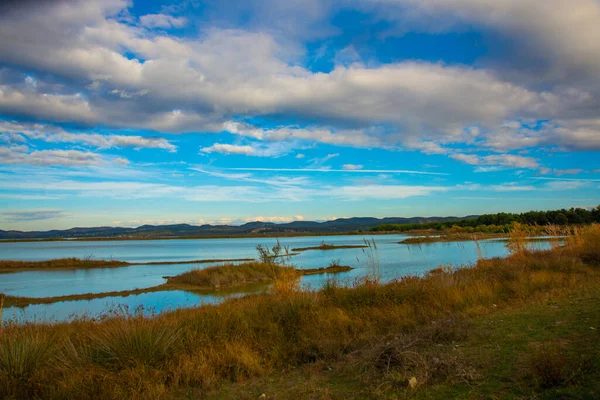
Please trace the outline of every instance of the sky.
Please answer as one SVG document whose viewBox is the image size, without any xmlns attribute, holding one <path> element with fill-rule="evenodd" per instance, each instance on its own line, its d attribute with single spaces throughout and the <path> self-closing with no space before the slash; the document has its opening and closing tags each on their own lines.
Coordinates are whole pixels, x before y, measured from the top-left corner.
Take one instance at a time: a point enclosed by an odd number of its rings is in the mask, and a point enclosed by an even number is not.
<svg viewBox="0 0 600 400">
<path fill-rule="evenodd" d="M 135 0 L 25 0 L 0 2 L 0 230 L 35 230 L 64 229 L 76 226 L 136 226 L 146 224 L 241 224 L 251 221 L 325 220 L 357 216 L 451 216 L 595 206 L 600 203 L 600 0 L 206 0 L 145 1 Z"/>
</svg>

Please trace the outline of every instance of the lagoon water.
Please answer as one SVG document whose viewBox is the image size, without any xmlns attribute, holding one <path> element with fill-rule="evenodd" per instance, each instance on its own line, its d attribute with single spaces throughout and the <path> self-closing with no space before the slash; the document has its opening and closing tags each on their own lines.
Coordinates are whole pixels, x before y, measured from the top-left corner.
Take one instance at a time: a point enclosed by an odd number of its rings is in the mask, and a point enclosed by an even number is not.
<svg viewBox="0 0 600 400">
<path fill-rule="evenodd" d="M 206 259 L 222 259 L 255 258 L 257 244 L 273 246 L 276 240 L 272 238 L 239 238 L 235 239 L 202 239 L 115 241 L 71 241 L 0 243 L 0 259 L 27 260 L 33 261 L 69 257 L 122 260 L 132 262 L 186 261 Z M 165 282 L 164 276 L 176 275 L 194 268 L 205 268 L 213 264 L 188 264 L 137 265 L 114 268 L 48 271 L 28 271 L 0 275 L 0 292 L 11 296 L 44 297 L 77 294 L 110 292 L 152 287 Z M 382 281 L 388 281 L 410 275 L 421 275 L 440 265 L 459 267 L 472 264 L 481 256 L 485 258 L 500 257 L 507 255 L 506 243 L 496 240 L 486 240 L 478 242 L 445 242 L 417 245 L 398 244 L 407 235 L 379 235 L 375 237 Z M 142 306 L 149 313 L 222 301 L 227 296 L 203 295 L 181 291 L 163 291 L 122 297 L 118 296 L 89 300 L 68 301 L 49 304 L 33 305 L 23 308 L 9 307 L 4 310 L 3 319 L 22 321 L 61 321 L 83 316 L 94 317 L 120 306 L 127 306 L 130 310 Z M 356 249 L 315 250 L 303 251 L 289 259 L 297 269 L 327 267 L 332 261 L 351 266 L 354 270 L 336 275 L 336 279 L 349 284 L 369 273 L 368 251 Z M 290 248 L 319 246 L 322 242 L 337 245 L 360 245 L 371 236 L 287 237 L 280 239 L 281 244 Z M 331 277 L 323 274 L 302 277 L 302 285 L 317 290 Z"/>
</svg>

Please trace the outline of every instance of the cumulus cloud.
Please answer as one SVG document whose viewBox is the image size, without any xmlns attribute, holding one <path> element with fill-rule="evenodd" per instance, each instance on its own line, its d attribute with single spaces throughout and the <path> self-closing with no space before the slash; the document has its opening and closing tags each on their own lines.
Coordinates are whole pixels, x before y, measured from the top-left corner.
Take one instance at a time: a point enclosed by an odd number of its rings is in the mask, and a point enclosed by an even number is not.
<svg viewBox="0 0 600 400">
<path fill-rule="evenodd" d="M 96 153 L 73 150 L 45 150 L 29 152 L 29 149 L 25 146 L 12 146 L 10 147 L 0 147 L 0 164 L 23 164 L 41 166 L 94 166 L 105 165 L 111 163 L 122 165 L 129 164 L 126 159 L 118 157 L 106 157 Z"/>
<path fill-rule="evenodd" d="M 370 67 L 360 65 L 338 66 L 330 73 L 313 73 L 292 62 L 297 56 L 267 33 L 212 29 L 198 39 L 179 39 L 157 32 L 149 33 L 118 21 L 113 15 L 127 7 L 125 2 L 74 1 L 68 5 L 59 3 L 41 13 L 34 11 L 0 21 L 0 59 L 11 64 L 48 71 L 65 78 L 87 81 L 94 95 L 81 101 L 86 113 L 72 112 L 71 119 L 78 122 L 99 121 L 113 125 L 146 127 L 171 132 L 215 130 L 220 122 L 236 115 L 293 114 L 308 120 L 320 120 L 323 126 L 343 123 L 362 127 L 337 134 L 337 129 L 293 129 L 285 128 L 253 133 L 237 127 L 240 134 L 260 136 L 277 141 L 289 136 L 335 144 L 378 146 L 382 138 L 393 143 L 404 137 L 430 131 L 432 137 L 451 135 L 464 125 L 493 123 L 518 114 L 535 114 L 549 106 L 553 98 L 502 80 L 489 71 L 421 62 L 406 62 Z M 363 130 L 387 122 L 403 127 L 401 136 Z M 106 101 L 101 93 L 146 93 L 137 99 L 121 97 L 116 101 Z M 24 112 L 29 108 L 22 102 L 13 105 L 13 112 Z M 28 102 L 41 102 L 40 98 L 51 93 L 36 93 Z M 123 48 L 140 58 L 125 57 Z"/>
<path fill-rule="evenodd" d="M 274 142 L 276 143 L 260 144 L 254 143 L 250 145 L 238 145 L 218 143 L 200 149 L 200 153 L 217 153 L 229 155 L 240 155 L 262 157 L 279 157 L 290 152 L 295 146 L 293 142 Z"/>
<path fill-rule="evenodd" d="M 301 215 L 297 215 L 295 216 L 263 216 L 249 217 L 244 219 L 244 222 L 256 222 L 254 221 L 262 222 L 285 223 L 296 221 L 303 221 L 305 218 Z"/>
<path fill-rule="evenodd" d="M 567 2 L 560 0 L 508 0 L 504 1 L 484 0 L 358 0 L 358 4 L 380 8 L 383 18 L 399 21 L 404 29 L 419 29 L 432 32 L 442 32 L 451 30 L 461 24 L 475 24 L 494 31 L 513 40 L 514 46 L 523 46 L 537 56 L 546 60 L 546 71 L 551 77 L 560 78 L 570 74 L 582 73 L 595 76 L 600 70 L 600 4 L 595 0 L 574 0 Z"/>
<path fill-rule="evenodd" d="M 35 118 L 42 118 L 60 122 L 69 122 L 73 121 L 90 123 L 97 122 L 98 118 L 88 102 L 82 95 L 78 94 L 67 95 L 47 93 L 41 94 L 27 92 L 16 89 L 9 86 L 0 84 L 0 111 L 7 114 L 18 115 L 23 115 Z"/>
<path fill-rule="evenodd" d="M 232 29 L 208 24 L 197 37 L 178 38 L 159 28 L 180 27 L 186 22 L 166 8 L 162 14 L 141 15 L 137 27 L 128 13 L 129 1 L 72 0 L 39 7 L 30 7 L 0 16 L 0 62 L 31 71 L 42 71 L 57 77 L 61 84 L 52 84 L 23 76 L 21 82 L 0 80 L 0 112 L 11 115 L 96 125 L 143 128 L 172 133 L 226 131 L 256 140 L 277 142 L 295 140 L 356 147 L 411 148 L 430 154 L 448 154 L 445 144 L 468 143 L 503 151 L 540 145 L 559 145 L 567 149 L 600 148 L 594 110 L 598 110 L 600 87 L 592 81 L 581 84 L 564 76 L 596 76 L 600 63 L 598 55 L 600 8 L 595 0 L 575 0 L 574 5 L 560 0 L 491 1 L 467 0 L 350 0 L 335 7 L 364 7 L 381 11 L 385 18 L 428 31 L 448 31 L 465 24 L 477 24 L 537 48 L 529 53 L 542 57 L 549 70 L 548 84 L 532 84 L 531 80 L 514 79 L 491 64 L 478 64 L 478 68 L 438 63 L 409 61 L 389 63 L 338 63 L 331 71 L 313 72 L 302 66 L 303 47 L 289 38 L 297 38 L 303 17 L 316 24 L 335 6 L 327 2 L 248 2 L 253 12 L 264 7 L 277 22 L 270 28 L 259 22 L 254 29 Z M 263 128 L 232 121 L 257 116 L 292 116 L 300 125 Z M 524 120 L 552 120 L 547 129 L 515 128 L 505 125 Z"/>
<path fill-rule="evenodd" d="M 256 149 L 251 146 L 247 145 L 239 145 L 223 144 L 217 143 L 209 147 L 202 148 L 201 152 L 207 153 L 211 153 L 215 152 L 223 154 L 250 155 L 257 155 Z"/>
</svg>

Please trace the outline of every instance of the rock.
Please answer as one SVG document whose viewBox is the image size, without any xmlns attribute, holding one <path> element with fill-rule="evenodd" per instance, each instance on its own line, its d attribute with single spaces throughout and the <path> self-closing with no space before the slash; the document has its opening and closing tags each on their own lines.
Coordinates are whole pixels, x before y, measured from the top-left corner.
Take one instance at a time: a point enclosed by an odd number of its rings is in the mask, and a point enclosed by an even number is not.
<svg viewBox="0 0 600 400">
<path fill-rule="evenodd" d="M 266 394 L 264 393 L 260 395 L 259 398 L 260 399 L 266 399 Z"/>
</svg>

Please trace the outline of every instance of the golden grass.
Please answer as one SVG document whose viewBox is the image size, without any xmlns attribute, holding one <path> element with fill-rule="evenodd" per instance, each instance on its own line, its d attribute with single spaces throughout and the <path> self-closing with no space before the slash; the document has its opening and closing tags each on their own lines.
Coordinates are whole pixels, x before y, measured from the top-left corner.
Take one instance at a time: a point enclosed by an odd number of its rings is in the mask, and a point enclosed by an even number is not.
<svg viewBox="0 0 600 400">
<path fill-rule="evenodd" d="M 51 325 L 4 326 L 0 343 L 0 398 L 136 398 L 143 399 L 164 398 L 174 394 L 194 393 L 196 397 L 227 382 L 235 382 L 317 361 L 334 361 L 392 335 L 403 336 L 443 318 L 457 318 L 484 315 L 506 307 L 544 302 L 573 291 L 598 290 L 600 274 L 600 226 L 594 225 L 574 232 L 575 237 L 564 246 L 543 252 L 522 251 L 504 259 L 481 260 L 472 268 L 438 270 L 422 278 L 410 277 L 386 284 L 378 284 L 372 280 L 348 288 L 331 282 L 318 293 L 298 290 L 297 280 L 288 269 L 276 277 L 274 293 L 253 295 L 216 305 L 176 311 L 149 318 L 138 315 L 120 316 L 101 322 L 80 321 Z M 471 370 L 457 358 L 440 359 L 439 364 L 425 366 L 422 358 L 401 352 L 385 353 L 382 348 L 382 366 L 387 362 L 405 363 L 408 374 L 412 365 L 425 372 L 416 377 L 418 385 L 442 379 L 470 379 Z M 434 335 L 454 335 L 442 326 Z M 375 256 L 369 259 L 376 265 Z"/>
<path fill-rule="evenodd" d="M 294 268 L 281 266 L 274 263 L 252 262 L 247 262 L 240 264 L 229 264 L 201 269 L 195 269 L 176 276 L 167 278 L 169 284 L 175 284 L 188 285 L 200 289 L 204 288 L 209 289 L 228 287 L 253 283 L 272 281 L 286 274 L 291 274 L 295 277 L 297 275 Z"/>
</svg>

